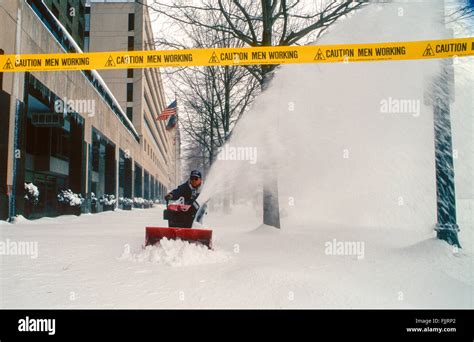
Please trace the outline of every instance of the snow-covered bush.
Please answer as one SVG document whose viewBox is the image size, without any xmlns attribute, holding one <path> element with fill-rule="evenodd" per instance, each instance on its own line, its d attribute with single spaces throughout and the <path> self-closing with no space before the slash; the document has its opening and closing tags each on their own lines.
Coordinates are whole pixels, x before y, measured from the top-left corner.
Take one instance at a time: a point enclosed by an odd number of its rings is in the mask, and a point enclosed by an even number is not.
<svg viewBox="0 0 474 342">
<path fill-rule="evenodd" d="M 139 208 L 149 208 L 153 207 L 154 203 L 154 201 L 153 200 L 149 200 L 139 197 L 135 197 L 133 200 L 134 207 Z"/>
<path fill-rule="evenodd" d="M 120 197 L 119 200 L 119 204 L 125 206 L 132 206 L 133 204 L 133 200 L 129 198 L 125 197 Z"/>
<path fill-rule="evenodd" d="M 94 192 L 91 192 L 91 203 L 92 205 L 96 205 L 97 204 L 97 200 L 98 200 Z"/>
<path fill-rule="evenodd" d="M 78 194 L 74 193 L 69 189 L 67 190 L 61 190 L 59 194 L 57 196 L 59 204 L 60 203 L 64 205 L 68 205 L 72 207 L 74 207 L 81 206 L 84 201 L 84 199 L 81 194 Z"/>
<path fill-rule="evenodd" d="M 25 192 L 25 196 L 24 197 L 27 202 L 36 205 L 38 202 L 40 193 L 38 187 L 36 186 L 32 183 L 24 183 Z"/>
<path fill-rule="evenodd" d="M 115 205 L 116 201 L 116 199 L 114 195 L 113 194 L 109 195 L 105 194 L 106 195 L 102 195 L 99 200 L 100 204 L 107 206 L 111 206 Z"/>
<path fill-rule="evenodd" d="M 139 197 L 135 197 L 133 200 L 134 207 L 139 208 L 143 208 L 145 203 L 145 200 L 143 198 Z"/>
</svg>

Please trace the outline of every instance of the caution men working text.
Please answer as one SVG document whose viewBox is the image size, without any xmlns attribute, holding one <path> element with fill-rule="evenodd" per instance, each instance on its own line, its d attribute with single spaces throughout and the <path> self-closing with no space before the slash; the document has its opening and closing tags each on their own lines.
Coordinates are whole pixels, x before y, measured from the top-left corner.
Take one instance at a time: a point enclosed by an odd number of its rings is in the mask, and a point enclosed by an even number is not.
<svg viewBox="0 0 474 342">
<path fill-rule="evenodd" d="M 159 50 L 81 53 L 0 55 L 0 72 L 52 71 L 69 70 L 112 69 L 170 67 L 243 65 L 274 64 L 315 63 L 350 62 L 379 61 L 409 60 L 456 57 L 470 56 L 474 55 L 474 37 L 452 39 L 423 41 L 359 44 L 296 46 L 257 47 L 239 48 L 218 48 L 175 50 Z"/>
</svg>

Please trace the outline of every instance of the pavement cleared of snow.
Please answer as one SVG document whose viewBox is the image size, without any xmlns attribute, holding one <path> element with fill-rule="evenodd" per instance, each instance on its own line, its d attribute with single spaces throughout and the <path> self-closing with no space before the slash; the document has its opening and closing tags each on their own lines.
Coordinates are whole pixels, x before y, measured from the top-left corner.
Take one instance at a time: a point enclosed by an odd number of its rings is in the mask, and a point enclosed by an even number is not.
<svg viewBox="0 0 474 342">
<path fill-rule="evenodd" d="M 125 250 L 120 258 L 122 260 L 129 260 L 137 262 L 147 262 L 163 264 L 169 266 L 176 267 L 209 264 L 220 263 L 227 262 L 230 258 L 230 254 L 224 251 L 218 250 L 210 250 L 205 246 L 195 244 L 180 240 L 171 240 L 164 238 L 156 245 L 147 247 L 136 253 L 131 253 L 129 249 L 125 249 Z"/>
</svg>

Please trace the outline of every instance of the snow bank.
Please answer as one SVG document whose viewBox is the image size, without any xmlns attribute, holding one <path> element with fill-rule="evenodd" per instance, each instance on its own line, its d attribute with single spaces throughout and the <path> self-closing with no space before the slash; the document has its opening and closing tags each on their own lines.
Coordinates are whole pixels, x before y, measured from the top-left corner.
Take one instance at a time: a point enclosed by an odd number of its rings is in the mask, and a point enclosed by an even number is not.
<svg viewBox="0 0 474 342">
<path fill-rule="evenodd" d="M 228 261 L 230 258 L 230 254 L 224 251 L 216 250 L 210 250 L 205 246 L 193 244 L 186 241 L 178 240 L 169 240 L 165 238 L 161 240 L 159 245 L 149 246 L 137 253 L 130 253 L 130 250 L 125 250 L 120 259 L 125 260 L 130 260 L 138 262 L 147 262 L 163 264 L 169 266 L 175 267 L 208 264 L 220 263 Z"/>
<path fill-rule="evenodd" d="M 29 220 L 22 215 L 17 215 L 17 216 L 13 218 L 12 224 L 35 224 L 35 222 L 31 220 Z"/>
</svg>

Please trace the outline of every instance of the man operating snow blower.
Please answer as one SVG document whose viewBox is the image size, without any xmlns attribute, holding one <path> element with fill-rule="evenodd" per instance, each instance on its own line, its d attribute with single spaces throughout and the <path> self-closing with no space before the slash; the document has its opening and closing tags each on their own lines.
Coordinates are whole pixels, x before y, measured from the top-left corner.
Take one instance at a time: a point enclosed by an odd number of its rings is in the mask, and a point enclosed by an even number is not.
<svg viewBox="0 0 474 342">
<path fill-rule="evenodd" d="M 200 229 L 192 228 L 194 220 L 201 225 L 203 217 L 206 212 L 207 205 L 205 202 L 201 207 L 196 200 L 200 193 L 202 182 L 202 178 L 201 173 L 197 170 L 193 170 L 188 181 L 169 193 L 165 197 L 167 206 L 164 212 L 164 220 L 168 220 L 168 228 L 162 227 L 146 227 L 145 240 L 145 246 L 154 245 L 164 238 L 171 240 L 183 240 L 192 243 L 206 246 L 212 250 L 212 230 L 208 229 Z M 181 204 L 173 204 L 167 203 L 171 200 L 178 200 L 182 198 Z"/>
<path fill-rule="evenodd" d="M 168 219 L 169 227 L 191 228 L 197 211 L 199 206 L 196 200 L 200 193 L 202 182 L 202 177 L 201 172 L 197 170 L 191 171 L 189 180 L 179 186 L 164 197 L 166 201 L 184 199 L 184 204 L 190 206 L 187 211 L 175 211 L 171 213 L 168 209 L 165 213 L 165 218 Z"/>
</svg>

